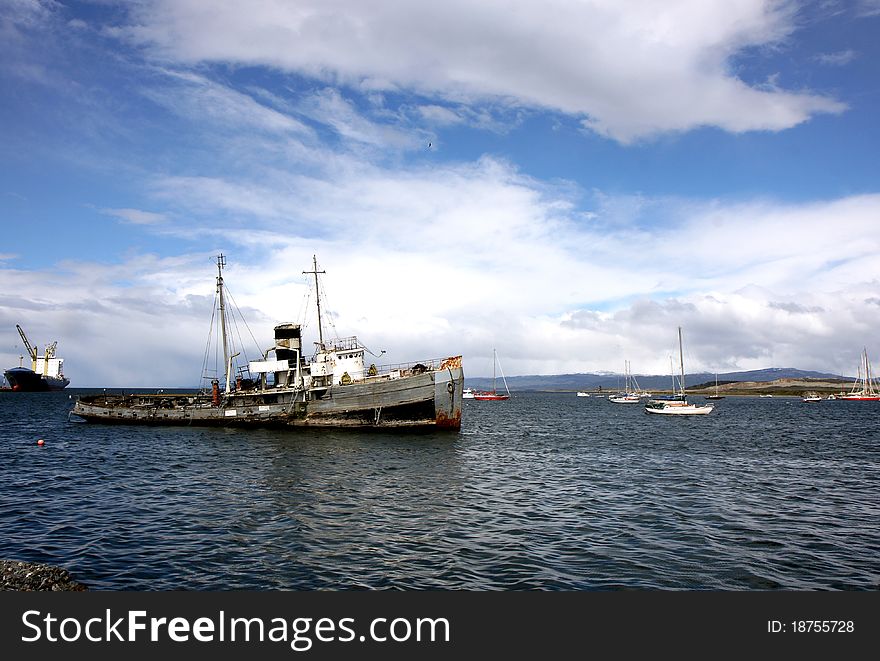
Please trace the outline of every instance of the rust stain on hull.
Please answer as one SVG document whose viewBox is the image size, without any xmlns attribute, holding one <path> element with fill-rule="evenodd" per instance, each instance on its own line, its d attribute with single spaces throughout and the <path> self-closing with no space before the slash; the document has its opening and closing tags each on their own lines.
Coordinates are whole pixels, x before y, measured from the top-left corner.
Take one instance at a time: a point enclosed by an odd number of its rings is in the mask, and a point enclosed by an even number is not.
<svg viewBox="0 0 880 661">
<path fill-rule="evenodd" d="M 438 428 L 453 430 L 459 430 L 461 426 L 461 412 L 457 410 L 457 415 L 449 416 L 442 412 L 438 413 L 435 423 Z"/>
</svg>

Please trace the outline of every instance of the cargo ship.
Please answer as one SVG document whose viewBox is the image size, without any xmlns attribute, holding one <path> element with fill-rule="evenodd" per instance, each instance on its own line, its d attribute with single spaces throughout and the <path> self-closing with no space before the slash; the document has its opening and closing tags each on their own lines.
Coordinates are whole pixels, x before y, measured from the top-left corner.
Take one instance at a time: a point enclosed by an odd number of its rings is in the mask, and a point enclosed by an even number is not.
<svg viewBox="0 0 880 661">
<path fill-rule="evenodd" d="M 62 390 L 71 382 L 63 375 L 63 366 L 64 360 L 56 356 L 57 341 L 45 347 L 44 355 L 39 357 L 37 348 L 32 346 L 20 325 L 15 325 L 31 360 L 31 369 L 22 365 L 8 369 L 3 373 L 10 391 L 27 392 L 54 391 Z"/>
<path fill-rule="evenodd" d="M 366 363 L 367 348 L 354 337 L 325 340 L 322 326 L 321 301 L 317 260 L 313 255 L 313 269 L 302 273 L 314 275 L 319 339 L 310 358 L 304 356 L 301 324 L 285 323 L 274 326 L 274 345 L 263 350 L 260 358 L 235 371 L 231 360 L 237 356 L 229 348 L 227 313 L 223 279 L 224 255 L 217 256 L 216 303 L 219 333 L 222 338 L 224 366 L 222 377 L 211 378 L 211 386 L 192 393 L 120 394 L 83 395 L 76 399 L 72 413 L 89 422 L 152 425 L 188 425 L 295 428 L 301 427 L 350 428 L 408 428 L 460 430 L 464 372 L 460 355 L 382 367 Z"/>
</svg>

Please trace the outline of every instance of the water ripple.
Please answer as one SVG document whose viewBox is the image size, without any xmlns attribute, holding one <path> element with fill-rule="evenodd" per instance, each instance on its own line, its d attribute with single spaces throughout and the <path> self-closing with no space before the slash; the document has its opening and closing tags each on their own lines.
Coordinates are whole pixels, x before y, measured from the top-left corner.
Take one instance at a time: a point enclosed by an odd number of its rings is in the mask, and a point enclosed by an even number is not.
<svg viewBox="0 0 880 661">
<path fill-rule="evenodd" d="M 525 394 L 503 403 L 466 402 L 461 434 L 370 434 L 108 427 L 67 422 L 68 394 L 20 394 L 0 396 L 0 471 L 0 557 L 57 564 L 68 568 L 76 579 L 96 589 L 193 589 L 742 590 L 875 590 L 880 588 L 879 405 L 842 402 L 800 407 L 797 401 L 726 398 L 711 416 L 698 419 L 661 419 L 598 399 L 559 394 Z"/>
</svg>

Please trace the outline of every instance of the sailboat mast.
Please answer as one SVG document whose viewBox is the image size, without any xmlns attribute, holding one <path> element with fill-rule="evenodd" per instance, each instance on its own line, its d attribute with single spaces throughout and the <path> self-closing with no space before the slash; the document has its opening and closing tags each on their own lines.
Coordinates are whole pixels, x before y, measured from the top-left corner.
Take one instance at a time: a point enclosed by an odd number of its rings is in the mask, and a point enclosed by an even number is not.
<svg viewBox="0 0 880 661">
<path fill-rule="evenodd" d="M 853 392 L 860 392 L 857 389 L 861 388 L 861 390 L 864 390 L 863 383 L 863 374 L 864 358 L 864 354 L 865 350 L 863 348 L 863 354 L 861 358 L 858 370 L 858 374 L 856 384 L 853 389 Z"/>
<path fill-rule="evenodd" d="M 496 349 L 493 348 L 493 390 L 492 388 L 493 393 L 497 392 L 496 387 L 496 364 L 497 360 Z"/>
<path fill-rule="evenodd" d="M 867 350 L 865 347 L 865 356 L 866 368 L 868 372 L 868 376 L 866 388 L 869 392 L 872 395 L 876 394 L 874 387 L 874 377 L 871 372 L 870 365 L 867 354 Z"/>
<path fill-rule="evenodd" d="M 867 349 L 863 348 L 863 354 L 860 361 L 859 372 L 859 379 L 861 388 L 861 392 L 864 393 L 865 389 L 865 381 L 866 383 L 865 374 L 865 353 Z"/>
<path fill-rule="evenodd" d="M 318 326 L 319 338 L 319 345 L 321 349 L 324 349 L 323 335 L 321 313 L 320 293 L 319 288 L 318 274 L 325 274 L 327 271 L 318 271 L 317 268 L 316 256 L 313 254 L 313 271 L 303 271 L 303 274 L 314 274 L 316 287 L 315 286 L 317 307 Z"/>
<path fill-rule="evenodd" d="M 681 327 L 679 325 L 678 329 L 679 347 L 680 357 L 681 379 L 681 393 L 684 398 L 685 392 L 685 376 L 683 362 L 682 335 L 681 331 Z"/>
<path fill-rule="evenodd" d="M 510 392 L 509 387 L 506 381 L 506 378 L 504 374 L 503 369 L 500 364 L 500 363 L 497 362 L 497 355 L 496 357 L 496 361 L 495 361 L 498 365 L 498 369 L 500 370 L 502 378 L 504 382 L 505 388 L 506 391 L 508 396 L 510 396 Z"/>
<path fill-rule="evenodd" d="M 230 385 L 228 341 L 226 327 L 225 296 L 224 298 L 222 270 L 226 263 L 224 254 L 220 254 L 217 258 L 218 275 L 217 278 L 217 287 L 220 323 L 224 355 L 224 377 L 226 385 L 226 390 L 228 393 Z"/>
</svg>

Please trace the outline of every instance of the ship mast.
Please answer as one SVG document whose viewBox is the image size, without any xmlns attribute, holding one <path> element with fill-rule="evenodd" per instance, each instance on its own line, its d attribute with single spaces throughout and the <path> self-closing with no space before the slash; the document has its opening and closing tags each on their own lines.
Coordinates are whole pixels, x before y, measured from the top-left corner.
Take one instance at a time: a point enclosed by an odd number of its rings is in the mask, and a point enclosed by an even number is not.
<svg viewBox="0 0 880 661">
<path fill-rule="evenodd" d="M 313 271 L 303 271 L 303 274 L 314 274 L 315 278 L 316 288 L 317 313 L 318 317 L 319 346 L 323 351 L 324 347 L 321 315 L 320 293 L 319 288 L 318 274 L 325 274 L 327 271 L 318 271 L 317 268 L 316 256 L 313 255 Z"/>
<path fill-rule="evenodd" d="M 220 323 L 224 355 L 224 366 L 226 391 L 228 394 L 230 387 L 230 375 L 228 341 L 227 337 L 226 326 L 225 301 L 223 289 L 223 284 L 222 269 L 225 265 L 226 261 L 222 252 L 217 258 L 218 275 L 217 278 L 217 291 L 218 295 Z"/>
</svg>

